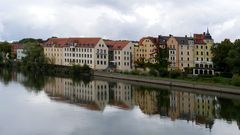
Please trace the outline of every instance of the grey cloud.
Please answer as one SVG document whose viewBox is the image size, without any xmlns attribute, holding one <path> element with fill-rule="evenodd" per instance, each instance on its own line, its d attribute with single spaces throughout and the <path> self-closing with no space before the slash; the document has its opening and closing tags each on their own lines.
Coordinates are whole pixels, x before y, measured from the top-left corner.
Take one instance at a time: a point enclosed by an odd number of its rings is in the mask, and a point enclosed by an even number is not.
<svg viewBox="0 0 240 135">
<path fill-rule="evenodd" d="M 240 37 L 238 32 L 240 21 L 240 9 L 239 11 L 240 2 L 237 0 L 222 1 L 212 0 L 194 1 L 190 0 L 171 0 L 167 1 L 161 0 L 131 0 L 127 1 L 115 0 L 53 0 L 50 1 L 46 0 L 39 1 L 25 0 L 20 1 L 16 0 L 12 0 L 6 1 L 0 0 L 0 40 L 18 40 L 25 37 L 46 38 L 53 36 L 57 36 L 61 37 L 65 36 L 69 37 L 74 36 L 102 36 L 106 38 L 138 40 L 142 36 L 155 36 L 159 34 L 166 35 L 170 34 L 181 36 L 192 33 L 200 33 L 204 31 L 209 27 L 216 41 L 219 41 L 226 37 L 233 40 Z"/>
</svg>

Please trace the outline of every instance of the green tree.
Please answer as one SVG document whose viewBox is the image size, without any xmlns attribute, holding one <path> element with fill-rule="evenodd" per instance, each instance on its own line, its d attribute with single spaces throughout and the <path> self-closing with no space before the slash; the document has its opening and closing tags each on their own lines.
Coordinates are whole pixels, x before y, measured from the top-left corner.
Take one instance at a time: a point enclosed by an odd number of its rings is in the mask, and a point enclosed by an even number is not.
<svg viewBox="0 0 240 135">
<path fill-rule="evenodd" d="M 41 39 L 27 38 L 25 38 L 19 41 L 20 44 L 33 43 L 41 43 L 45 42 Z"/>
<path fill-rule="evenodd" d="M 170 64 L 168 60 L 169 56 L 169 48 L 168 50 L 167 46 L 163 47 L 157 46 L 156 56 L 155 57 L 156 63 L 151 65 L 153 66 L 152 67 L 158 71 L 159 75 L 164 77 L 168 75 L 168 68 L 169 64 Z"/>
<path fill-rule="evenodd" d="M 8 42 L 4 41 L 6 42 L 1 42 L 0 45 L 0 52 L 9 53 L 11 53 L 11 46 Z"/>
<path fill-rule="evenodd" d="M 41 43 L 35 42 L 28 42 L 24 44 L 23 43 L 24 48 L 24 52 L 26 55 L 26 57 L 22 59 L 24 60 L 22 61 L 25 68 L 29 69 L 33 69 L 33 70 L 37 69 L 41 69 L 41 67 L 49 62 L 49 60 L 45 57 L 43 48 L 42 47 L 40 44 Z"/>
<path fill-rule="evenodd" d="M 216 43 L 212 48 L 213 57 L 212 59 L 214 63 L 217 70 L 224 72 L 230 72 L 230 69 L 227 58 L 229 52 L 234 48 L 233 43 L 228 39 L 226 39 L 220 43 Z"/>
<path fill-rule="evenodd" d="M 227 63 L 228 64 L 230 68 L 233 73 L 237 73 L 240 74 L 240 41 L 238 38 L 236 41 L 235 39 L 234 46 L 228 53 L 228 55 L 226 59 Z"/>
</svg>

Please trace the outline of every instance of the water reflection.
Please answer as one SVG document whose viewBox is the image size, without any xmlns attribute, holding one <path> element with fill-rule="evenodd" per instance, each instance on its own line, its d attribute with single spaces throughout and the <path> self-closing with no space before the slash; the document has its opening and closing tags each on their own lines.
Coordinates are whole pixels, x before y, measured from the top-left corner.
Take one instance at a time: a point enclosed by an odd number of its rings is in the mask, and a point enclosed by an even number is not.
<svg viewBox="0 0 240 135">
<path fill-rule="evenodd" d="M 189 121 L 195 122 L 197 124 L 205 124 L 206 128 L 210 128 L 211 129 L 214 123 L 214 118 L 218 115 L 216 110 L 218 109 L 217 104 L 217 98 L 213 96 L 200 95 L 187 92 L 171 91 L 155 89 L 144 87 L 134 86 L 126 84 L 119 82 L 109 83 L 105 81 L 97 80 L 93 80 L 89 83 L 79 82 L 74 82 L 70 79 L 58 78 L 51 78 L 45 86 L 44 89 L 53 100 L 63 101 L 90 109 L 90 110 L 103 111 L 107 105 L 115 106 L 122 109 L 131 109 L 135 106 L 139 106 L 142 112 L 148 115 L 153 115 L 158 114 L 161 116 L 165 116 L 170 117 L 173 121 L 177 119 L 183 119 Z"/>
<path fill-rule="evenodd" d="M 225 119 L 230 123 L 235 120 L 240 128 L 240 100 L 233 99 L 219 98 L 219 97 L 182 91 L 172 90 L 171 91 L 159 88 L 154 88 L 129 84 L 121 82 L 108 81 L 98 80 L 78 81 L 68 78 L 52 77 L 48 77 L 41 75 L 20 73 L 4 70 L 0 70 L 0 80 L 6 85 L 8 85 L 10 81 L 15 81 L 23 85 L 29 91 L 39 92 L 40 90 L 44 90 L 53 101 L 62 102 L 79 106 L 89 110 L 103 112 L 106 108 L 106 106 L 110 106 L 129 111 L 133 110 L 136 106 L 140 108 L 143 113 L 149 116 L 155 116 L 157 115 L 161 117 L 169 118 L 173 121 L 181 119 L 194 124 L 203 126 L 211 130 L 214 124 L 216 119 Z"/>
</svg>

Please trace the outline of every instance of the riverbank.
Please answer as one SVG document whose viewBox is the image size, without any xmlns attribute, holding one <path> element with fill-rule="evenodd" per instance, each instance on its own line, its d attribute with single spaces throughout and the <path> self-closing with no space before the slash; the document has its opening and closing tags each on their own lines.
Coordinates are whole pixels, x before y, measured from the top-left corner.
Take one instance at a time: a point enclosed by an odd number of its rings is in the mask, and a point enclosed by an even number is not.
<svg viewBox="0 0 240 135">
<path fill-rule="evenodd" d="M 235 94 L 240 95 L 240 87 L 230 86 L 222 85 L 218 84 L 214 85 L 210 83 L 205 83 L 193 82 L 184 80 L 180 80 L 164 78 L 147 76 L 131 75 L 122 74 L 118 73 L 111 73 L 107 72 L 95 71 L 94 74 L 94 76 L 109 78 L 124 80 L 142 83 L 147 83 L 151 84 L 164 85 L 172 87 L 188 88 L 200 90 L 204 91 L 208 91 L 224 93 Z"/>
</svg>

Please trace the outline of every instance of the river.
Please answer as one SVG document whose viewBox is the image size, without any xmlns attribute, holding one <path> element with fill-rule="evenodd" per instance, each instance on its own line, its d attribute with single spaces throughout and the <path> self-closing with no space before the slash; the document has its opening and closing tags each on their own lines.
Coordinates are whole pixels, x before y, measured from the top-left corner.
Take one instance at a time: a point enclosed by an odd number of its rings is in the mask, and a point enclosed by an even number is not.
<svg viewBox="0 0 240 135">
<path fill-rule="evenodd" d="M 93 135 L 165 135 L 240 135 L 240 95 L 229 95 L 218 93 L 208 93 L 199 91 L 176 88 L 156 87 L 149 85 L 134 84 L 117 80 L 109 80 L 101 78 L 87 78 L 75 79 L 49 76 L 45 76 L 37 74 L 24 73 L 1 70 L 0 73 L 0 134 L 3 135 Z"/>
</svg>

